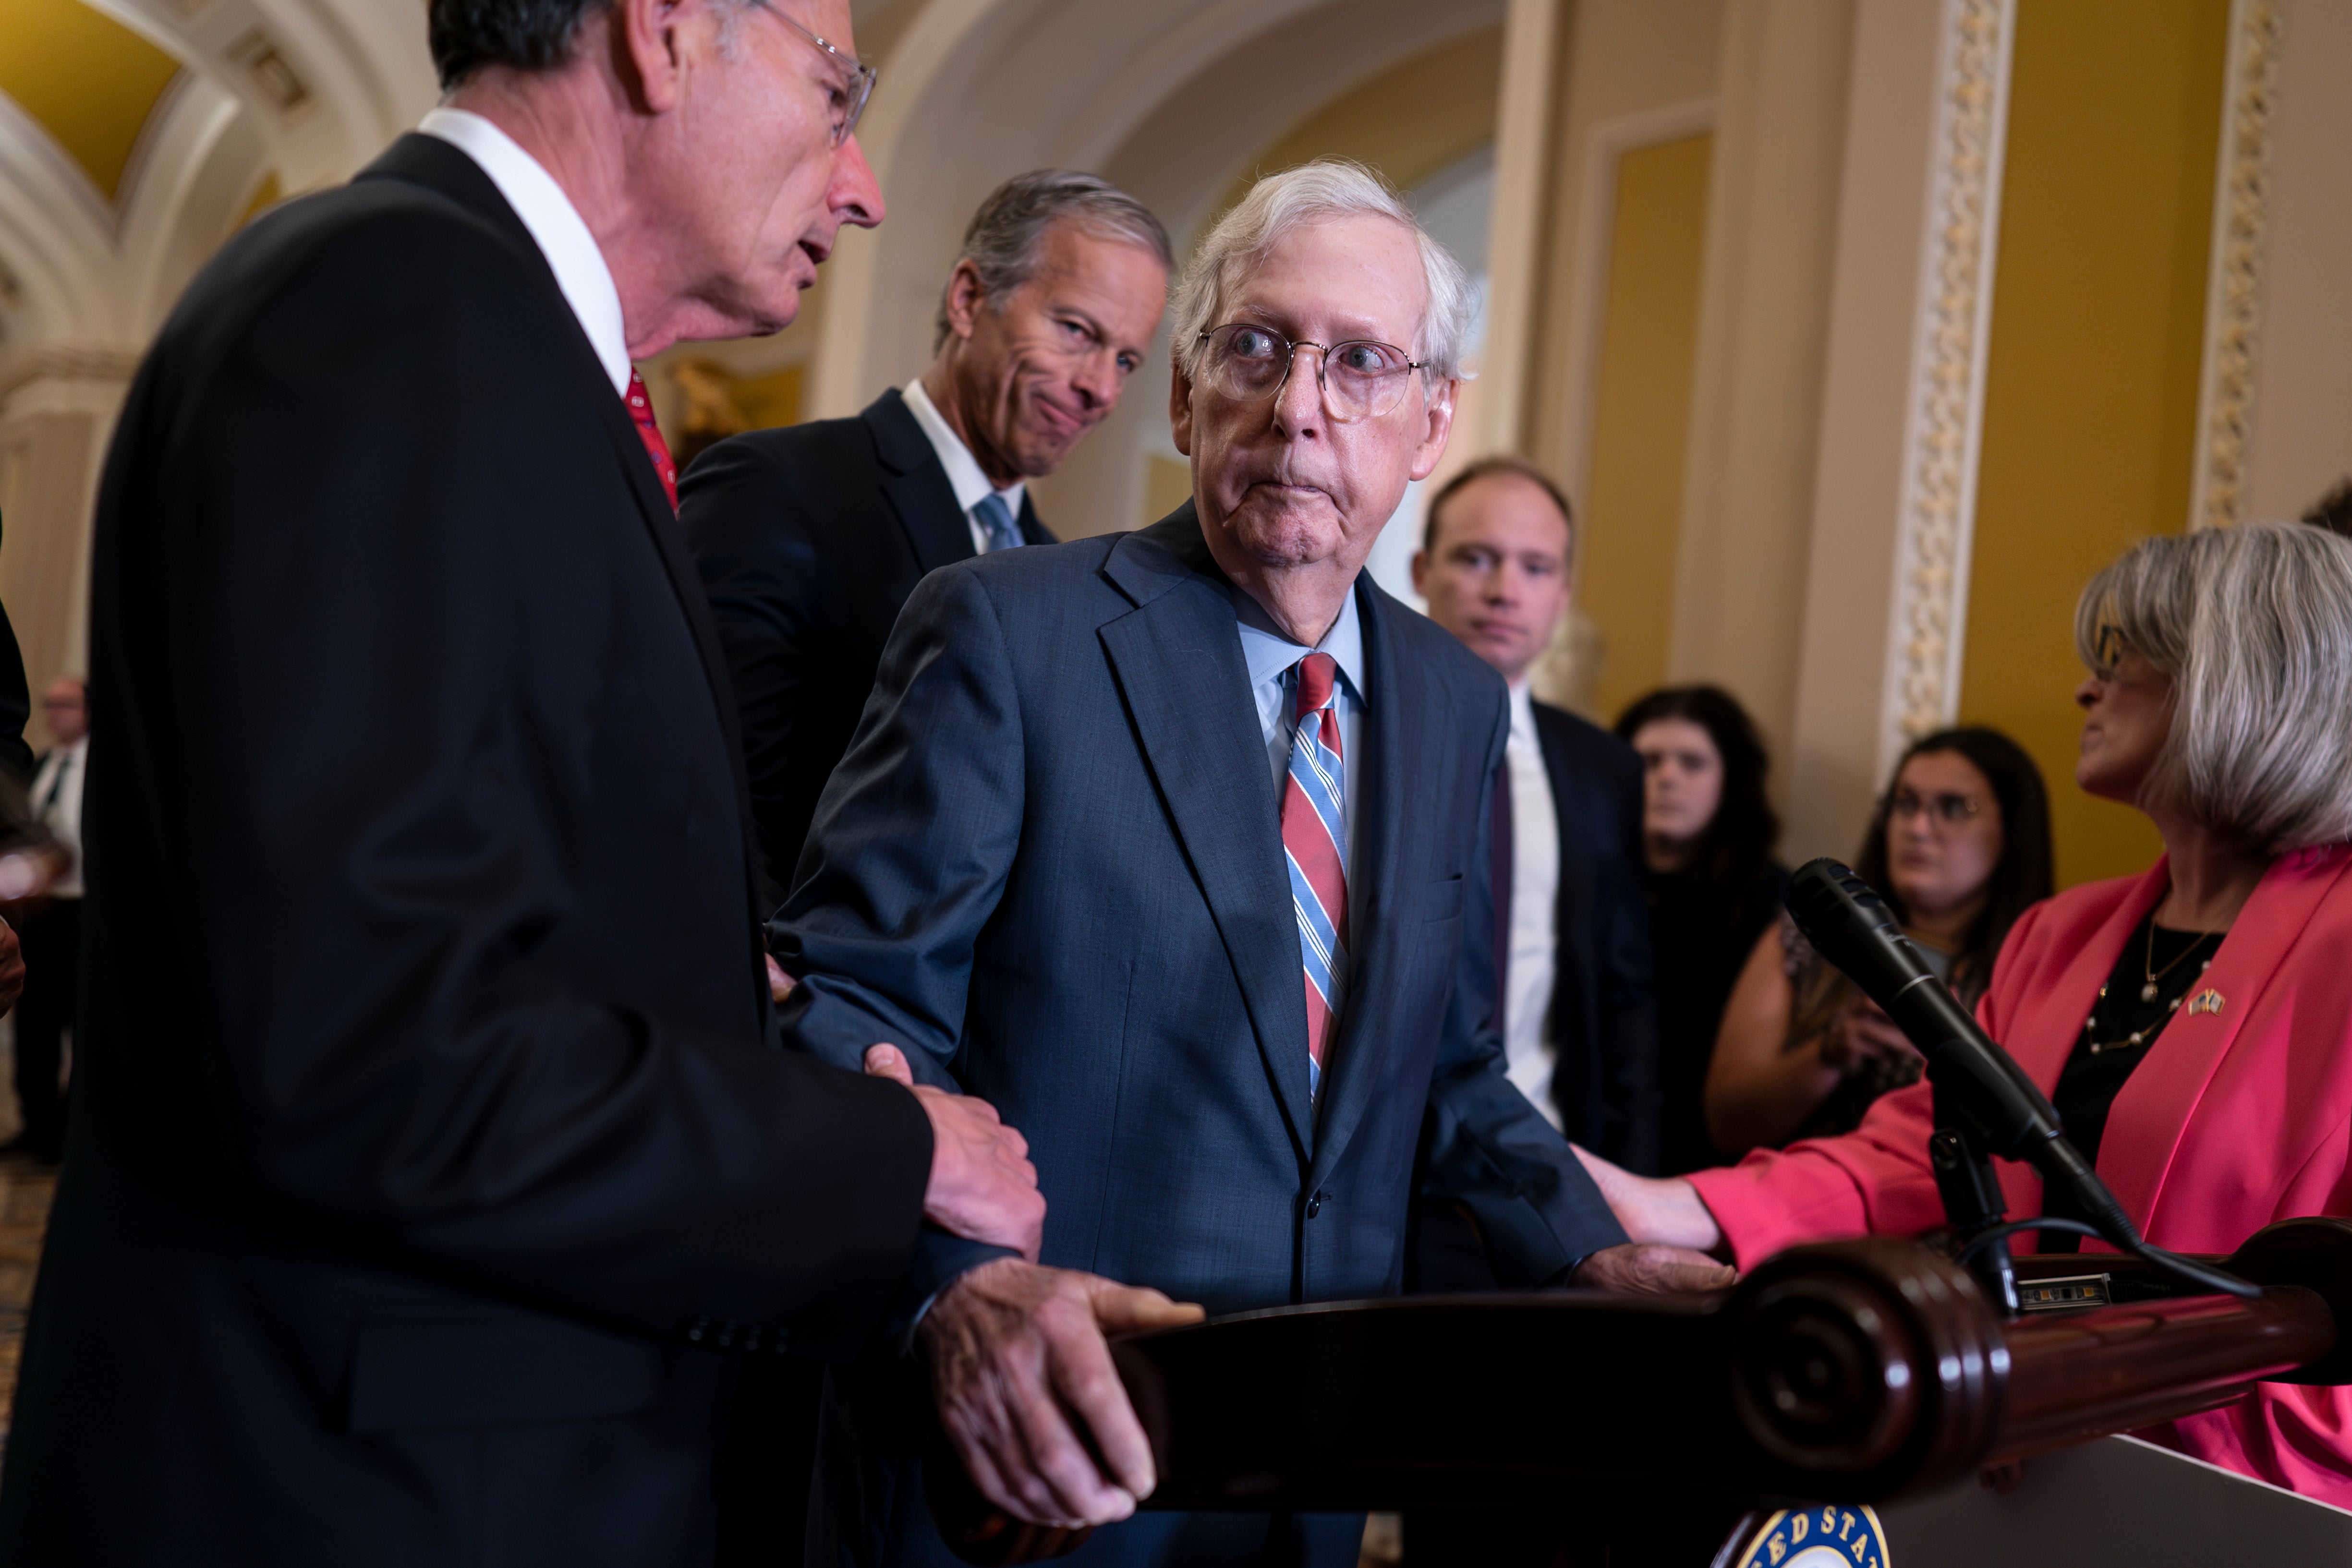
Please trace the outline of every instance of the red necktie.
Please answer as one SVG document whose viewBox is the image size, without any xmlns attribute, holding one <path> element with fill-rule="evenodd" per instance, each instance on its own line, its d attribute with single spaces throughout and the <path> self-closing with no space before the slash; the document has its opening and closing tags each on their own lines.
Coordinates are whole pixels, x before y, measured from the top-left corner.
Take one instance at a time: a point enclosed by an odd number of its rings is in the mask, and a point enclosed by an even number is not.
<svg viewBox="0 0 2352 1568">
<path fill-rule="evenodd" d="M 674 511 L 677 506 L 677 468 L 666 442 L 658 428 L 642 375 L 633 368 L 626 400 L 631 416 Z"/>
<path fill-rule="evenodd" d="M 1344 767 L 1333 699 L 1337 663 L 1328 653 L 1311 653 L 1297 663 L 1296 726 L 1279 819 L 1299 933 L 1306 996 L 1311 1084 L 1318 1092 L 1327 1048 L 1341 1009 L 1347 979 L 1348 911 L 1344 856 Z"/>
</svg>

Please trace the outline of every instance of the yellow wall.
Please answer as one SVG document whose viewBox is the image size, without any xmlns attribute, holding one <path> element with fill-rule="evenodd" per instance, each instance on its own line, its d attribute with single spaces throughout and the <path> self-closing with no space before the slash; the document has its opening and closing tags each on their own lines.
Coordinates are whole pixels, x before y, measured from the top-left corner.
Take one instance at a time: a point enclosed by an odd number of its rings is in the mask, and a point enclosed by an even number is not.
<svg viewBox="0 0 2352 1568">
<path fill-rule="evenodd" d="M 2061 885 L 2141 870 L 2159 851 L 2155 832 L 2137 812 L 2084 796 L 2071 782 L 2079 722 L 2070 695 L 2083 674 L 2072 641 L 2073 607 L 2086 579 L 2138 538 L 2184 528 L 2189 513 L 2215 171 L 2224 83 L 2229 0 L 2022 0 L 2016 38 L 1960 705 L 1962 720 L 2006 729 L 2036 756 L 2052 790 Z"/>
<path fill-rule="evenodd" d="M 0 89 L 49 132 L 110 200 L 115 197 L 143 125 L 180 64 L 144 37 L 75 0 L 0 0 Z"/>
<path fill-rule="evenodd" d="M 1627 152 L 1618 165 L 1578 601 L 1601 631 L 1606 654 L 1592 696 L 1597 716 L 1605 721 L 1666 677 L 1696 332 L 1711 138 L 1704 134 Z"/>
</svg>

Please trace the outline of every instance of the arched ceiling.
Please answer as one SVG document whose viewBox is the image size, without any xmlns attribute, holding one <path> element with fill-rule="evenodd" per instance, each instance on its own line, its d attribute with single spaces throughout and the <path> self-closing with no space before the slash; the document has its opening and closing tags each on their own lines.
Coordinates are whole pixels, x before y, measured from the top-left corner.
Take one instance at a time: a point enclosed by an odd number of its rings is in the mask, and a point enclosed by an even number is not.
<svg viewBox="0 0 2352 1568">
<path fill-rule="evenodd" d="M 136 352 L 200 264 L 240 225 L 272 199 L 344 180 L 431 106 L 437 93 L 425 46 L 423 5 L 372 0 L 0 0 L 0 389 L 12 378 L 8 361 L 46 347 Z"/>
<path fill-rule="evenodd" d="M 117 197 L 141 133 L 183 63 L 138 33 L 77 0 L 0 0 L 0 36 L 9 42 L 0 52 L 0 89 L 46 131 L 110 203 Z"/>
</svg>

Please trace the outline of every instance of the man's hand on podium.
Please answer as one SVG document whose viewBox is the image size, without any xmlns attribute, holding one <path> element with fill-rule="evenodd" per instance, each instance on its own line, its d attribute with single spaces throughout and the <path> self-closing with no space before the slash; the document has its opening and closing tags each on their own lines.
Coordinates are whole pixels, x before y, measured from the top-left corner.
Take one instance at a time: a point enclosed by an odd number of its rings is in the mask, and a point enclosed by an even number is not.
<svg viewBox="0 0 2352 1568">
<path fill-rule="evenodd" d="M 1675 1247 L 1639 1242 L 1606 1249 L 1585 1259 L 1571 1277 L 1571 1284 L 1633 1293 L 1665 1293 L 1704 1291 L 1727 1288 L 1738 1279 L 1736 1270 L 1700 1252 Z"/>
<path fill-rule="evenodd" d="M 1032 1523 L 1074 1529 L 1125 1520 L 1157 1484 L 1152 1455 L 1109 1355 L 1106 1333 L 1199 1322 L 1202 1308 L 1173 1301 L 1158 1291 L 1125 1286 L 1086 1273 L 1001 1259 L 966 1272 L 942 1293 L 921 1322 L 918 1339 L 931 1365 L 942 1427 L 975 1485 L 991 1502 Z M 1073 1416 L 1089 1436 L 1099 1464 L 1074 1426 Z"/>
<path fill-rule="evenodd" d="M 1678 1178 L 1649 1178 L 1636 1176 L 1577 1145 L 1570 1145 L 1633 1243 L 1646 1243 L 1698 1253 L 1710 1253 L 1723 1244 L 1721 1229 L 1690 1182 Z"/>
</svg>

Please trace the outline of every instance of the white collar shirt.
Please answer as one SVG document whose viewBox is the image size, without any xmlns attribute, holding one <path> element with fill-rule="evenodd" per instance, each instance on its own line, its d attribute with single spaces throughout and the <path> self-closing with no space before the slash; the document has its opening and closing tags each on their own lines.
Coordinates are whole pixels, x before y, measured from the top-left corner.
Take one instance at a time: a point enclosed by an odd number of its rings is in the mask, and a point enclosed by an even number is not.
<svg viewBox="0 0 2352 1568">
<path fill-rule="evenodd" d="M 69 858 L 68 869 L 51 885 L 49 895 L 62 899 L 79 899 L 85 893 L 81 864 L 81 807 L 87 764 L 88 737 L 55 747 L 47 753 L 37 770 L 27 799 L 39 821 L 54 835 Z"/>
<path fill-rule="evenodd" d="M 425 116 L 417 130 L 453 145 L 470 157 L 499 189 L 540 248 L 597 357 L 619 395 L 626 396 L 633 372 L 621 304 L 611 271 L 590 229 L 559 183 L 537 160 L 491 120 L 469 111 L 438 107 Z"/>
<path fill-rule="evenodd" d="M 1025 482 L 1020 480 L 1002 490 L 995 489 L 961 438 L 953 430 L 917 379 L 902 392 L 902 399 L 926 435 L 945 471 L 960 507 L 964 511 L 976 553 L 987 554 L 991 547 L 988 535 L 974 508 L 992 493 L 1004 503 L 1008 515 L 1018 524 L 1025 492 Z"/>
<path fill-rule="evenodd" d="M 1511 862 L 1506 974 L 1498 978 L 1505 1002 L 1503 1018 L 1507 1075 L 1556 1128 L 1564 1124 L 1550 1091 L 1558 1048 L 1550 1034 L 1550 1005 L 1556 979 L 1558 903 L 1560 864 L 1559 824 L 1528 683 L 1523 680 L 1510 685 L 1510 725 L 1505 761 L 1510 793 Z"/>
</svg>

